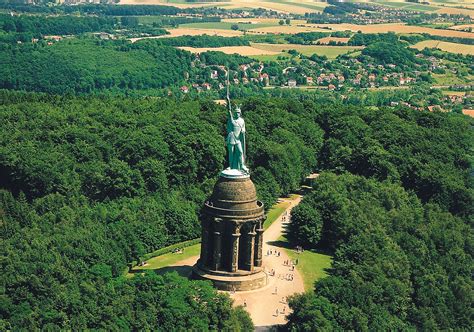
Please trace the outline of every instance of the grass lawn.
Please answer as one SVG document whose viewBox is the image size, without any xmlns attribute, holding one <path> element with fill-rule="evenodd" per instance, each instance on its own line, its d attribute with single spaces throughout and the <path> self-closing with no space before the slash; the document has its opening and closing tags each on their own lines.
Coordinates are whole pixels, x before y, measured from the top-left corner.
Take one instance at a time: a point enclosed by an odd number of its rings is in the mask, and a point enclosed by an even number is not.
<svg viewBox="0 0 474 332">
<path fill-rule="evenodd" d="M 161 268 L 172 265 L 177 262 L 200 254 L 200 248 L 201 244 L 199 243 L 186 248 L 182 254 L 173 253 L 169 253 L 149 259 L 146 266 L 140 266 L 142 267 L 137 266 L 132 269 L 132 271 L 139 271 L 152 270 Z"/>
<path fill-rule="evenodd" d="M 264 224 L 264 228 L 265 230 L 269 228 L 274 221 L 287 209 L 290 204 L 289 202 L 283 202 L 275 204 L 269 211 L 268 211 L 266 220 L 265 220 Z"/>
<path fill-rule="evenodd" d="M 280 54 L 272 55 L 257 55 L 247 56 L 249 57 L 259 61 L 278 61 L 278 57 L 290 58 L 290 56 L 289 54 L 281 53 Z"/>
<path fill-rule="evenodd" d="M 306 249 L 303 253 L 298 254 L 295 250 L 289 249 L 285 249 L 289 257 L 294 260 L 298 259 L 298 263 L 297 268 L 301 274 L 303 278 L 305 291 L 309 291 L 313 290 L 315 281 L 325 277 L 328 275 L 325 270 L 331 267 L 332 260 L 332 256 L 315 252 Z"/>
<path fill-rule="evenodd" d="M 305 250 L 304 252 L 298 254 L 297 251 L 287 246 L 288 242 L 285 236 L 281 235 L 278 240 L 279 241 L 285 242 L 284 249 L 288 255 L 292 260 L 298 260 L 297 270 L 300 272 L 303 279 L 305 291 L 309 291 L 313 290 L 315 281 L 316 281 L 327 276 L 329 274 L 325 271 L 331 267 L 332 261 L 332 256 L 324 254 L 309 250 Z"/>
<path fill-rule="evenodd" d="M 444 74 L 432 74 L 432 76 L 437 84 L 442 85 L 464 84 L 465 84 L 471 81 L 469 76 L 464 79 L 458 77 L 454 74 L 448 71 Z"/>
</svg>

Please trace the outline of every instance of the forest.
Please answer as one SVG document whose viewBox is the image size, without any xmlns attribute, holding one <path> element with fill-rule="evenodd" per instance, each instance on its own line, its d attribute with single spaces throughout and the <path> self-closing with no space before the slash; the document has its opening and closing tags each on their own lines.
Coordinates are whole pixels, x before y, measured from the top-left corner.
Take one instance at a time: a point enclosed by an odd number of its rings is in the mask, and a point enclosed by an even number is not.
<svg viewBox="0 0 474 332">
<path fill-rule="evenodd" d="M 147 276 L 142 281 L 124 280 L 122 276 L 131 262 L 146 253 L 180 241 L 196 238 L 200 233 L 199 212 L 221 169 L 225 158 L 224 131 L 226 111 L 212 102 L 179 102 L 168 99 L 142 99 L 103 97 L 57 97 L 49 95 L 2 91 L 0 171 L 2 226 L 2 255 L 5 260 L 2 277 L 6 297 L 2 303 L 3 327 L 10 328 L 36 329 L 44 327 L 70 329 L 98 328 L 117 329 L 153 328 L 157 322 L 149 321 L 167 298 L 167 294 L 155 294 L 164 282 L 159 278 Z M 316 167 L 316 156 L 322 144 L 322 130 L 310 122 L 310 114 L 298 114 L 303 105 L 296 109 L 287 101 L 280 100 L 271 105 L 249 101 L 246 113 L 249 123 L 249 146 L 253 151 L 251 165 L 260 196 L 269 207 L 278 196 L 296 189 L 306 174 Z M 183 317 L 183 329 L 200 329 L 204 326 L 213 326 L 212 320 L 221 317 L 219 310 L 227 310 L 228 320 L 220 318 L 218 324 L 244 324 L 246 320 L 232 318 L 245 313 L 231 310 L 228 299 L 223 300 L 221 307 L 203 309 L 203 304 L 180 298 L 187 289 L 181 287 L 176 296 L 167 300 L 176 302 L 175 310 L 203 310 L 203 317 Z M 152 315 L 139 326 L 135 319 L 120 319 L 123 310 L 129 315 Z M 150 307 L 141 312 L 129 296 L 144 302 L 150 295 Z M 165 326 L 176 320 L 176 313 L 167 313 L 159 324 Z M 208 296 L 217 300 L 215 291 Z M 293 170 L 289 177 L 287 170 L 290 166 Z M 114 305 L 115 301 L 123 301 L 120 306 Z M 302 134 L 299 128 L 307 128 Z M 207 287 L 202 292 L 211 292 Z"/>
<path fill-rule="evenodd" d="M 472 120 L 459 115 L 433 114 L 410 111 L 372 111 L 359 110 L 327 112 L 318 120 L 327 135 L 320 156 L 320 167 L 325 170 L 314 186 L 313 190 L 293 212 L 293 220 L 289 234 L 294 242 L 302 244 L 307 248 L 332 253 L 335 257 L 329 277 L 316 282 L 313 294 L 295 295 L 289 304 L 295 310 L 289 317 L 288 329 L 293 330 L 345 330 L 354 329 L 360 331 L 385 330 L 427 330 L 469 329 L 471 324 L 473 248 L 473 240 L 470 222 L 473 210 L 473 197 L 471 167 L 472 155 Z"/>
<path fill-rule="evenodd" d="M 102 90 L 119 91 L 162 88 L 176 84 L 184 80 L 184 72 L 191 70 L 192 54 L 172 47 L 147 47 L 145 43 L 142 47 L 136 46 L 132 49 L 125 47 L 121 49 L 118 45 L 96 42 L 92 40 L 72 40 L 51 45 L 16 45 L 8 46 L 0 50 L 1 57 L 0 76 L 0 88 L 24 90 L 63 94 L 68 93 L 86 93 L 97 92 Z"/>
<path fill-rule="evenodd" d="M 180 325 L 180 329 L 249 329 L 253 324 L 242 308 L 231 309 L 229 298 L 218 294 L 206 284 L 187 281 L 176 275 L 157 276 L 153 274 L 124 279 L 124 274 L 131 262 L 156 249 L 199 236 L 200 207 L 210 192 L 225 159 L 224 132 L 226 110 L 209 100 L 179 101 L 171 98 L 77 97 L 7 91 L 1 93 L 0 120 L 0 206 L 2 213 L 2 284 L 4 288 L 1 327 L 8 329 L 116 329 L 135 330 Z M 290 236 L 306 248 L 332 252 L 336 258 L 329 276 L 315 284 L 316 293 L 291 298 L 292 313 L 287 328 L 296 330 L 333 329 L 445 329 L 468 326 L 470 322 L 472 247 L 468 221 L 472 211 L 472 190 L 469 176 L 472 120 L 459 114 L 426 113 L 407 109 L 348 107 L 335 100 L 326 100 L 306 94 L 295 94 L 284 97 L 248 97 L 240 100 L 248 128 L 249 163 L 259 196 L 269 207 L 281 196 L 296 190 L 306 175 L 313 171 L 324 171 L 313 191 L 296 210 Z M 184 294 L 199 294 L 200 302 Z"/>
</svg>

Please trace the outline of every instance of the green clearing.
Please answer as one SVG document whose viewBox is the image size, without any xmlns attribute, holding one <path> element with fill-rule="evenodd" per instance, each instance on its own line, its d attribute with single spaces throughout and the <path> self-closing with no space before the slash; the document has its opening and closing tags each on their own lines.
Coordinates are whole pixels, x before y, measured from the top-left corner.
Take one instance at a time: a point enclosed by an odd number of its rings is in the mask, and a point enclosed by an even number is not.
<svg viewBox="0 0 474 332">
<path fill-rule="evenodd" d="M 253 24 L 249 23 L 222 22 L 204 22 L 202 23 L 196 23 L 180 24 L 180 28 L 190 28 L 213 29 L 218 29 L 231 30 L 232 25 L 238 25 L 239 30 L 246 30 L 265 27 L 276 26 L 272 23 L 257 23 Z"/>
<path fill-rule="evenodd" d="M 404 2 L 392 2 L 388 1 L 374 0 L 376 1 L 371 1 L 376 4 L 385 6 L 398 8 L 402 8 L 411 4 Z"/>
<path fill-rule="evenodd" d="M 443 74 L 432 74 L 432 76 L 437 84 L 442 85 L 466 84 L 467 84 L 472 81 L 473 77 L 472 76 L 468 76 L 463 79 L 459 77 L 458 77 L 453 73 L 449 71 L 445 71 L 447 72 Z"/>
<path fill-rule="evenodd" d="M 265 230 L 269 228 L 278 217 L 287 209 L 290 204 L 290 202 L 281 202 L 276 204 L 271 208 L 270 209 L 267 214 L 267 217 L 264 223 L 264 228 Z"/>
<path fill-rule="evenodd" d="M 306 250 L 301 253 L 297 253 L 297 251 L 291 248 L 286 238 L 283 234 L 278 240 L 284 243 L 282 246 L 288 255 L 293 261 L 298 259 L 297 269 L 302 275 L 305 291 L 311 291 L 314 287 L 314 283 L 318 280 L 327 276 L 328 274 L 327 270 L 331 267 L 333 257 L 330 255 L 320 253 L 310 250 Z"/>
<path fill-rule="evenodd" d="M 334 59 L 338 56 L 342 54 L 344 54 L 354 50 L 356 48 L 349 46 L 312 46 L 311 48 L 305 49 L 297 50 L 304 55 L 309 56 L 316 54 L 322 56 L 322 55 L 326 56 L 330 59 Z"/>
<path fill-rule="evenodd" d="M 149 259 L 146 266 L 136 266 L 131 270 L 135 273 L 139 271 L 153 270 L 162 268 L 176 263 L 177 262 L 200 254 L 200 243 L 185 248 L 183 253 L 179 254 L 180 253 L 169 253 Z M 127 276 L 133 275 L 133 273 L 129 273 Z"/>
<path fill-rule="evenodd" d="M 306 250 L 303 252 L 298 254 L 295 250 L 291 249 L 285 249 L 289 257 L 293 260 L 299 259 L 298 260 L 297 270 L 302 274 L 304 285 L 305 291 L 311 291 L 314 287 L 314 283 L 318 280 L 327 276 L 328 275 L 327 270 L 331 267 L 332 261 L 332 256 L 315 252 L 314 251 Z"/>
<path fill-rule="evenodd" d="M 270 0 L 270 2 L 285 4 L 299 7 L 316 10 L 322 11 L 327 5 L 324 3 L 313 3 L 315 4 L 309 3 L 304 3 L 282 0 Z"/>
<path fill-rule="evenodd" d="M 279 54 L 271 55 L 261 55 L 247 56 L 249 57 L 256 60 L 261 61 L 277 61 L 279 60 L 278 58 L 280 57 L 289 58 L 291 57 L 287 54 L 283 53 Z"/>
<path fill-rule="evenodd" d="M 416 11 L 435 11 L 439 9 L 438 7 L 434 7 L 426 5 L 417 4 L 411 5 L 410 5 L 403 8 L 406 9 Z"/>
</svg>

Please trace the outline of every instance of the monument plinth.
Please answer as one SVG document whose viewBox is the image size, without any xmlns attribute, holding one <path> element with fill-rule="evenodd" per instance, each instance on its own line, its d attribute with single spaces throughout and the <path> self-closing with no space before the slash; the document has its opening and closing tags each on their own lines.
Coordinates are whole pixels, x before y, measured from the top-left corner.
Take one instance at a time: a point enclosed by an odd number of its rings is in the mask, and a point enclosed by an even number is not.
<svg viewBox="0 0 474 332">
<path fill-rule="evenodd" d="M 234 169 L 222 172 L 210 198 L 205 204 L 203 209 L 202 228 L 201 256 L 193 271 L 194 278 L 211 280 L 216 287 L 223 290 L 250 290 L 262 287 L 267 284 L 267 276 L 262 267 L 262 256 L 264 209 L 263 203 L 257 200 L 256 189 L 248 174 Z"/>
<path fill-rule="evenodd" d="M 228 168 L 222 171 L 211 196 L 204 206 L 202 216 L 202 237 L 200 258 L 193 269 L 193 278 L 209 280 L 219 289 L 232 291 L 251 290 L 263 287 L 267 284 L 267 276 L 262 267 L 262 257 L 264 210 L 263 203 L 258 201 L 255 187 L 250 178 L 249 170 L 246 166 L 245 122 L 238 107 L 232 115 L 229 96 L 227 96 L 229 111 L 227 122 L 227 131 L 226 142 L 228 153 Z"/>
</svg>

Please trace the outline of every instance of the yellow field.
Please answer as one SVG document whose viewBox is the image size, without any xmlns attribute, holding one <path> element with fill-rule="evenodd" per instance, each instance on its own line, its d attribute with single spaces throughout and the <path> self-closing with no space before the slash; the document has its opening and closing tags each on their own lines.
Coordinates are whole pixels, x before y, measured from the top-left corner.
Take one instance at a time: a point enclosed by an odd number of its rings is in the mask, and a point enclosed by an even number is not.
<svg viewBox="0 0 474 332">
<path fill-rule="evenodd" d="M 188 35 L 190 36 L 205 35 L 213 35 L 225 37 L 230 37 L 239 36 L 243 34 L 241 31 L 228 30 L 220 29 L 209 29 L 187 28 L 177 28 L 175 29 L 168 29 L 169 34 L 165 35 L 158 36 L 144 37 L 130 38 L 130 41 L 133 43 L 139 40 L 146 39 L 154 39 L 176 37 Z"/>
<path fill-rule="evenodd" d="M 325 32 L 330 32 L 326 29 L 320 29 L 315 26 L 311 25 L 291 25 L 289 26 L 285 25 L 283 26 L 277 26 L 265 27 L 248 30 L 249 33 L 260 34 L 265 34 L 269 33 L 274 34 L 282 33 L 289 34 L 294 34 L 304 32 L 312 32 L 316 31 Z"/>
<path fill-rule="evenodd" d="M 289 34 L 294 34 L 304 32 L 313 32 L 317 31 L 321 32 L 342 31 L 349 30 L 354 32 L 361 31 L 364 33 L 384 33 L 388 32 L 405 33 L 426 33 L 434 35 L 449 37 L 474 38 L 474 32 L 469 32 L 459 31 L 455 29 L 438 29 L 416 26 L 409 26 L 401 23 L 385 24 L 363 25 L 349 24 L 345 23 L 341 24 L 299 24 L 292 22 L 293 24 L 280 26 L 279 25 L 249 29 L 246 33 L 257 34 L 276 34 L 280 33 Z M 196 27 L 194 28 L 180 28 L 167 30 L 172 34 L 167 37 L 187 35 L 199 35 L 204 34 L 224 36 L 226 37 L 242 35 L 241 31 Z M 245 22 L 254 21 L 260 23 L 265 23 L 264 20 L 254 19 L 241 19 L 233 21 L 240 22 Z M 272 19 L 267 19 L 268 23 L 273 23 Z"/>
<path fill-rule="evenodd" d="M 384 33 L 388 32 L 405 33 L 425 33 L 442 36 L 451 37 L 474 38 L 474 33 L 471 33 L 453 30 L 446 30 L 415 26 L 409 26 L 401 23 L 385 24 L 364 25 L 348 24 L 345 23 L 341 24 L 320 24 L 317 26 L 323 27 L 327 27 L 335 31 L 351 30 L 355 32 L 357 31 L 361 31 L 364 33 Z"/>
<path fill-rule="evenodd" d="M 206 48 L 182 47 L 177 48 L 188 51 L 194 53 L 200 53 L 208 51 L 219 51 L 228 54 L 239 54 L 243 56 L 264 55 L 276 55 L 282 52 L 275 51 L 271 51 L 257 48 L 249 46 L 226 46 L 228 47 Z"/>
<path fill-rule="evenodd" d="M 341 54 L 343 54 L 356 49 L 362 49 L 362 47 L 352 46 L 332 46 L 310 45 L 288 44 L 276 44 L 256 43 L 252 43 L 251 47 L 266 51 L 277 52 L 282 52 L 290 50 L 295 50 L 305 55 L 313 55 L 311 54 L 325 55 L 329 58 L 334 58 Z"/>
<path fill-rule="evenodd" d="M 327 44 L 332 41 L 342 43 L 346 43 L 348 42 L 350 38 L 344 38 L 330 37 L 326 37 L 324 38 L 318 39 L 317 42 L 319 42 L 321 44 Z"/>
<path fill-rule="evenodd" d="M 428 40 L 417 43 L 411 47 L 421 50 L 425 48 L 438 48 L 444 51 L 455 53 L 466 54 L 474 55 L 474 45 L 467 45 L 447 42 L 434 40 Z"/>
<path fill-rule="evenodd" d="M 263 8 L 280 12 L 298 14 L 303 14 L 309 12 L 320 12 L 327 4 L 323 2 L 319 2 L 311 0 L 287 0 L 283 3 L 275 1 L 243 0 L 233 0 L 221 2 L 186 3 L 182 2 L 175 3 L 174 1 L 162 0 L 121 0 L 119 4 L 146 4 L 150 5 L 154 4 L 174 6 L 179 8 L 200 7 L 213 6 L 227 9 L 258 8 Z"/>
<path fill-rule="evenodd" d="M 459 14 L 468 15 L 472 18 L 474 18 L 474 10 L 468 9 L 457 8 L 449 7 L 444 7 L 440 9 L 435 12 L 438 13 L 443 14 L 441 13 L 450 14 Z"/>
<path fill-rule="evenodd" d="M 474 31 L 474 24 L 466 24 L 464 25 L 458 25 L 452 26 L 448 29 L 458 30 L 462 30 L 470 28 Z"/>
<path fill-rule="evenodd" d="M 362 47 L 350 46 L 335 46 L 313 45 L 283 44 L 251 43 L 251 46 L 234 46 L 210 48 L 179 47 L 177 48 L 194 53 L 200 53 L 208 51 L 219 51 L 228 54 L 238 54 L 244 56 L 248 56 L 271 55 L 276 56 L 288 50 L 296 50 L 301 53 L 308 56 L 313 54 L 324 55 L 330 58 L 336 58 L 338 55 L 343 54 L 356 49 L 362 49 Z"/>
</svg>

